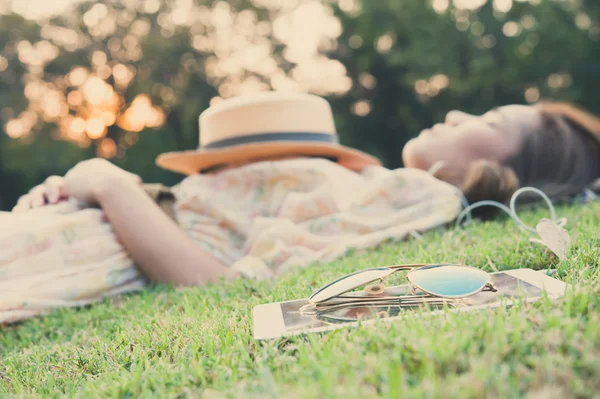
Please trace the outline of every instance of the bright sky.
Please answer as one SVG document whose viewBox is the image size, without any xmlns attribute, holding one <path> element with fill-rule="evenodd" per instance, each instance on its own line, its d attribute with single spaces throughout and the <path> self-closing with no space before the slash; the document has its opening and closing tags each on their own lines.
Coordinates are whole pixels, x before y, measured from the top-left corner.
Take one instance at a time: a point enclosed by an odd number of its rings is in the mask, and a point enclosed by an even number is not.
<svg viewBox="0 0 600 399">
<path fill-rule="evenodd" d="M 74 3 L 83 1 L 85 0 L 0 0 L 0 13 L 5 11 L 11 8 L 15 11 L 29 18 L 41 18 L 61 12 L 68 6 Z M 474 9 L 478 8 L 487 1 L 492 0 L 432 0 L 434 8 L 441 7 L 444 9 L 447 7 L 450 1 L 458 8 Z M 495 4 L 501 8 L 504 6 L 508 9 L 512 6 L 513 0 L 497 0 L 493 0 Z M 523 2 L 538 3 L 540 0 L 515 0 L 513 1 Z M 343 7 L 343 3 L 353 3 L 353 0 L 341 0 L 340 3 Z M 269 0 L 262 0 L 257 2 L 269 3 Z"/>
<path fill-rule="evenodd" d="M 81 0 L 0 0 L 0 11 L 4 11 L 12 9 L 17 12 L 29 18 L 35 18 L 46 17 L 53 14 L 59 13 L 67 7 L 67 6 Z"/>
</svg>

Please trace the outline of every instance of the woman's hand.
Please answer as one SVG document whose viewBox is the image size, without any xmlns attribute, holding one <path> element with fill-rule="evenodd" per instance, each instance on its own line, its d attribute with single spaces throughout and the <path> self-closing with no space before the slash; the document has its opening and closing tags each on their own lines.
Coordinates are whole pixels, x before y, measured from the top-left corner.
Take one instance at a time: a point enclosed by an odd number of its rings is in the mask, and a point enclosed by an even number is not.
<svg viewBox="0 0 600 399">
<path fill-rule="evenodd" d="M 20 197 L 16 205 L 13 209 L 13 212 L 22 212 L 30 209 L 52 204 L 55 204 L 67 198 L 65 190 L 65 178 L 58 176 L 50 176 L 41 184 L 31 189 L 28 194 Z"/>
<path fill-rule="evenodd" d="M 65 195 L 90 203 L 99 203 L 99 196 L 104 195 L 111 192 L 116 183 L 123 183 L 137 185 L 141 184 L 142 180 L 139 176 L 121 169 L 105 159 L 97 158 L 84 161 L 79 163 L 66 174 L 64 178 Z"/>
<path fill-rule="evenodd" d="M 141 178 L 114 165 L 107 160 L 96 158 L 79 163 L 67 173 L 65 177 L 51 176 L 43 183 L 31 189 L 29 193 L 21 197 L 12 212 L 21 212 L 47 205 L 55 204 L 71 197 L 90 203 L 97 203 L 99 194 L 109 192 L 113 183 L 124 181 L 134 184 L 141 184 Z"/>
</svg>

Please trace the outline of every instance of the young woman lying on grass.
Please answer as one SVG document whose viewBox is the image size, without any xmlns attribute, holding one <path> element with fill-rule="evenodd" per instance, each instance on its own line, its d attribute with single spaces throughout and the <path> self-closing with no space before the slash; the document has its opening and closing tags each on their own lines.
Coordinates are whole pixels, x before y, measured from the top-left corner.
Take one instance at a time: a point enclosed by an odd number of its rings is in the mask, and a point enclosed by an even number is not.
<svg viewBox="0 0 600 399">
<path fill-rule="evenodd" d="M 563 192 L 586 186 L 598 176 L 593 152 L 589 149 L 599 131 L 597 119 L 568 106 L 545 105 L 541 108 L 514 106 L 502 107 L 479 118 L 452 111 L 445 125 L 438 125 L 409 143 L 403 153 L 407 168 L 392 171 L 381 167 L 378 160 L 367 154 L 339 145 L 329 105 L 319 97 L 297 94 L 268 93 L 223 101 L 200 116 L 201 144 L 200 150 L 160 155 L 158 165 L 190 176 L 171 190 L 143 185 L 140 178 L 99 158 L 79 163 L 63 178 L 54 176 L 22 198 L 12 214 L 0 216 L 3 227 L 0 238 L 0 322 L 27 318 L 56 307 L 78 305 L 143 287 L 148 280 L 179 285 L 200 285 L 222 278 L 248 277 L 269 278 L 289 269 L 339 257 L 349 249 L 369 248 L 389 239 L 402 239 L 412 232 L 423 231 L 452 221 L 461 210 L 460 187 L 470 200 L 508 198 L 521 181 L 528 185 L 555 183 Z M 440 161 L 444 164 L 435 177 L 425 171 Z M 547 149 L 553 162 L 544 165 Z M 565 164 L 568 172 L 560 168 L 552 169 L 555 164 Z M 562 141 L 554 144 L 544 137 Z"/>
</svg>

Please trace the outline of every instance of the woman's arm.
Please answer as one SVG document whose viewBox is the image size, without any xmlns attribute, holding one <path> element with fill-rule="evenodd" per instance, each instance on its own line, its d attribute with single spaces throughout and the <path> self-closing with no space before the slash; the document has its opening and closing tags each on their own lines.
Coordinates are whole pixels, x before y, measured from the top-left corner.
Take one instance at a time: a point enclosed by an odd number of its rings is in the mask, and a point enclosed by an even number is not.
<svg viewBox="0 0 600 399">
<path fill-rule="evenodd" d="M 237 275 L 195 243 L 183 230 L 164 213 L 139 185 L 128 179 L 116 177 L 106 179 L 96 184 L 93 195 L 102 208 L 122 243 L 142 271 L 155 282 L 168 283 L 179 285 L 190 285 L 205 284 L 223 277 L 227 279 L 233 278 Z"/>
<path fill-rule="evenodd" d="M 148 195 L 141 186 L 141 178 L 116 166 L 105 159 L 90 159 L 79 163 L 68 172 L 64 178 L 53 176 L 21 198 L 13 212 L 24 212 L 30 209 L 58 202 L 70 196 L 89 203 L 98 203 L 103 209 L 121 242 L 143 272 L 153 281 L 181 285 L 204 284 L 222 277 L 232 278 L 237 275 L 195 243 L 176 223 L 171 220 Z"/>
</svg>

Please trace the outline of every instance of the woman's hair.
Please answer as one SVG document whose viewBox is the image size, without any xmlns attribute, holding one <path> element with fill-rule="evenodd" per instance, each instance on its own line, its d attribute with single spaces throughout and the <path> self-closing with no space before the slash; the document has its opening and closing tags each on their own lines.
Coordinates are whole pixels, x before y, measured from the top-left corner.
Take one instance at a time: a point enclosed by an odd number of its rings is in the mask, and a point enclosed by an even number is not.
<svg viewBox="0 0 600 399">
<path fill-rule="evenodd" d="M 518 188 L 528 186 L 535 187 L 541 190 L 551 198 L 559 201 L 581 192 L 600 177 L 600 119 L 573 105 L 566 103 L 543 102 L 535 106 L 540 110 L 542 117 L 542 129 L 534 132 L 524 132 L 522 147 L 517 155 L 503 163 L 481 160 L 470 165 L 462 190 L 465 196 L 470 203 L 482 200 L 494 200 L 505 204 Z"/>
</svg>

